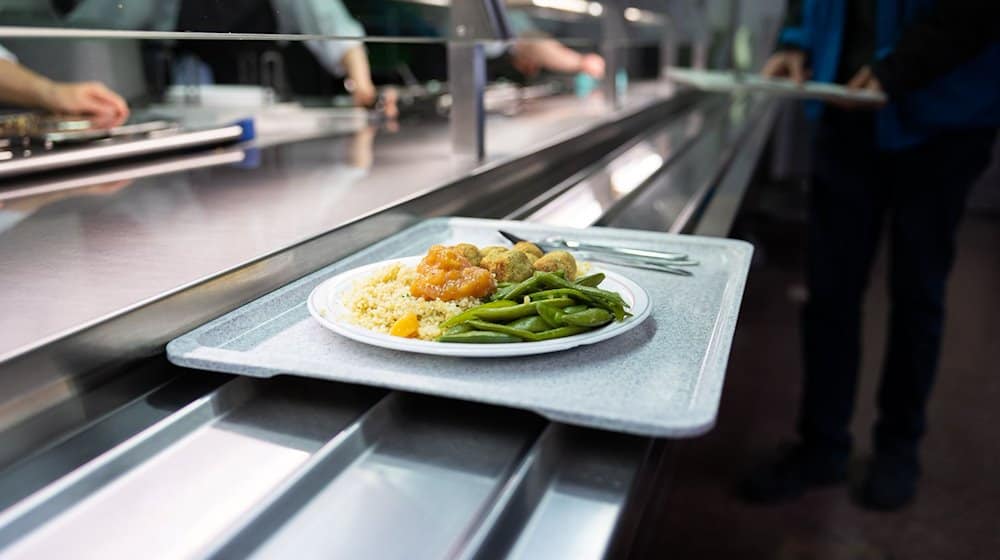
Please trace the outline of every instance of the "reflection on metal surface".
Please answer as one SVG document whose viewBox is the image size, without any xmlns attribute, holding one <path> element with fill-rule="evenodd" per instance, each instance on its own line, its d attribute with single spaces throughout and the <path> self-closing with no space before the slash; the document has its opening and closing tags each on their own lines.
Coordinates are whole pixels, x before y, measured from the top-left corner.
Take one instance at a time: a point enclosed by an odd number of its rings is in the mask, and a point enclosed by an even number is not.
<svg viewBox="0 0 1000 560">
<path fill-rule="evenodd" d="M 224 545 L 211 554 L 214 558 L 283 556 L 299 558 L 443 558 L 461 542 L 481 510 L 494 499 L 495 489 L 510 476 L 510 471 L 533 440 L 541 422 L 529 415 L 448 401 L 407 396 L 396 393 L 382 401 L 358 422 L 324 447 L 313 461 L 272 500 L 263 504 L 238 531 L 221 539 Z M 384 538 L 389 531 L 393 539 Z"/>
<path fill-rule="evenodd" d="M 627 7 L 624 11 L 624 15 L 625 19 L 633 23 L 638 23 L 648 25 L 663 25 L 665 21 L 666 17 L 653 11 L 632 7 Z"/>
<path fill-rule="evenodd" d="M 625 150 L 616 153 L 613 158 L 599 163 L 589 176 L 568 189 L 545 206 L 527 215 L 528 220 L 550 224 L 570 224 L 576 227 L 585 227 L 594 224 L 616 208 L 620 209 L 627 204 L 634 192 L 646 183 L 672 160 L 681 156 L 692 146 L 701 141 L 700 137 L 704 131 L 706 112 L 716 121 L 723 106 L 711 101 L 696 110 L 691 111 L 682 118 L 654 130 L 643 139 Z"/>
<path fill-rule="evenodd" d="M 578 189 L 560 197 L 559 205 L 541 210 L 532 216 L 532 221 L 549 224 L 559 224 L 571 227 L 585 228 L 593 223 L 603 215 L 604 207 L 597 199 L 593 190 L 587 189 Z"/>
<path fill-rule="evenodd" d="M 646 444 L 644 440 L 607 434 L 550 423 L 507 482 L 477 532 L 468 541 L 459 559 L 518 558 L 603 558 L 621 517 Z"/>
<path fill-rule="evenodd" d="M 547 16 L 552 17 L 558 17 L 560 12 L 564 12 L 572 17 L 587 16 L 597 17 L 602 15 L 604 11 L 604 7 L 601 2 L 582 0 L 507 0 L 506 3 L 509 7 L 531 7 L 538 8 L 538 15 L 543 17 Z M 554 11 L 547 14 L 545 10 L 550 10 Z"/>
<path fill-rule="evenodd" d="M 141 433 L 0 516 L 0 543 L 13 545 L 3 552 L 6 558 L 66 557 L 123 558 L 189 556 L 202 548 L 302 464 L 330 438 L 370 406 L 379 392 L 345 388 L 336 395 L 321 383 L 237 379 Z"/>
<path fill-rule="evenodd" d="M 64 401 L 75 393 L 72 384 L 66 379 L 54 379 L 49 383 L 34 387 L 19 394 L 17 399 L 9 400 L 0 404 L 0 431 L 7 429 L 31 416 L 47 403 Z"/>
<path fill-rule="evenodd" d="M 692 232 L 697 235 L 720 236 L 728 236 L 732 226 L 733 218 L 738 211 L 768 140 L 777 115 L 778 103 L 772 100 L 764 102 L 760 111 L 755 106 L 755 112 L 761 115 L 752 126 L 752 130 L 730 164 L 724 176 L 716 184 L 712 195 L 697 222 L 697 226 Z"/>
<path fill-rule="evenodd" d="M 0 511 L 6 509 L 165 418 L 216 388 L 228 378 L 221 376 L 203 376 L 199 379 L 178 375 L 163 359 L 151 361 L 140 365 L 110 382 L 96 388 L 74 387 L 74 399 L 34 417 L 28 422 L 0 433 L 0 466 Z"/>
<path fill-rule="evenodd" d="M 242 126 L 234 125 L 215 129 L 178 133 L 173 135 L 106 144 L 97 144 L 81 148 L 57 152 L 51 152 L 34 157 L 7 162 L 0 166 L 0 177 L 6 177 L 30 171 L 44 171 L 71 166 L 131 157 L 170 150 L 202 146 L 238 140 L 245 133 Z"/>
<path fill-rule="evenodd" d="M 723 179 L 733 156 L 744 149 L 746 139 L 756 124 L 762 122 L 765 128 L 769 128 L 769 120 L 762 121 L 756 117 L 766 115 L 767 111 L 752 111 L 748 106 L 738 110 L 726 105 L 703 120 L 704 128 L 690 148 L 675 161 L 653 176 L 639 189 L 626 198 L 627 207 L 607 214 L 601 218 L 598 225 L 675 232 L 685 231 L 692 225 L 719 181 Z M 734 98 L 733 103 L 751 105 L 755 108 L 762 108 L 757 98 Z M 730 206 L 729 211 L 717 219 L 730 222 L 738 207 Z M 753 153 L 760 154 L 756 148 Z"/>
<path fill-rule="evenodd" d="M 95 185 L 158 175 L 218 165 L 242 163 L 246 157 L 246 152 L 240 148 L 226 151 L 209 153 L 204 155 L 186 155 L 165 160 L 128 165 L 121 169 L 109 172 L 89 173 L 83 176 L 69 179 L 37 181 L 33 183 L 21 184 L 13 188 L 0 191 L 0 201 L 10 200 Z"/>
<path fill-rule="evenodd" d="M 617 195 L 622 196 L 631 192 L 662 167 L 664 159 L 661 155 L 654 152 L 648 144 L 643 143 L 635 146 L 620 164 L 612 166 L 610 179 L 612 191 Z"/>
<path fill-rule="evenodd" d="M 603 7 L 597 2 L 589 2 L 585 0 L 531 0 L 531 4 L 537 7 L 565 11 L 580 14 L 600 15 L 603 11 Z"/>
</svg>

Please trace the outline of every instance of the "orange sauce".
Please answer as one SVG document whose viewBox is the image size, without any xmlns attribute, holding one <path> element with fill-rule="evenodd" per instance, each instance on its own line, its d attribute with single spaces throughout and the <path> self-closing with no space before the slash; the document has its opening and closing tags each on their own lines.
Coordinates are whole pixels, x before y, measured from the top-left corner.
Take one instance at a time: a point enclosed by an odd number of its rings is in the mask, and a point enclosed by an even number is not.
<svg viewBox="0 0 1000 560">
<path fill-rule="evenodd" d="M 474 266 L 457 249 L 436 245 L 430 248 L 427 254 L 417 267 L 417 277 L 410 283 L 410 291 L 413 296 L 428 299 L 438 299 L 448 301 L 468 297 L 483 298 L 495 290 L 495 282 L 488 270 Z"/>
</svg>

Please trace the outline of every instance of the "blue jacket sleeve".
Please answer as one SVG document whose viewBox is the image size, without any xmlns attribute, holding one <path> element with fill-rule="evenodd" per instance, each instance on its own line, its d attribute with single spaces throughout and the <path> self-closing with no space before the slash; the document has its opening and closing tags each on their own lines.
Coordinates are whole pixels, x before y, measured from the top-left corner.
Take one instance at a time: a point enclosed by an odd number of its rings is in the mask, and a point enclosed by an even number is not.
<svg viewBox="0 0 1000 560">
<path fill-rule="evenodd" d="M 892 96 L 915 90 L 925 86 L 1000 42 L 1000 2 L 993 0 L 938 0 L 929 12 L 904 28 L 900 37 L 891 50 L 872 64 L 873 71 L 886 91 Z"/>
<path fill-rule="evenodd" d="M 778 38 L 778 50 L 790 50 L 794 49 L 803 50 L 809 50 L 811 43 L 809 35 L 805 25 L 804 0 L 789 0 L 786 9 L 786 13 L 783 26 Z"/>
</svg>

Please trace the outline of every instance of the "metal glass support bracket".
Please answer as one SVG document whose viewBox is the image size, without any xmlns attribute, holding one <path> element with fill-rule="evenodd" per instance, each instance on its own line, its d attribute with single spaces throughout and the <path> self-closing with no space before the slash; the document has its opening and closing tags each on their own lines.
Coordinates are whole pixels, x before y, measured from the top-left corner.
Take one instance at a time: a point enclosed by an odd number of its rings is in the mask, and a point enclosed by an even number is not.
<svg viewBox="0 0 1000 560">
<path fill-rule="evenodd" d="M 664 14 L 661 33 L 660 46 L 660 77 L 665 79 L 668 75 L 668 70 L 677 65 L 677 49 L 678 47 L 677 34 L 672 18 Z"/>
<path fill-rule="evenodd" d="M 485 155 L 485 118 L 484 97 L 486 81 L 485 54 L 483 45 L 476 43 L 450 43 L 448 49 L 449 89 L 452 100 L 450 115 L 450 130 L 453 154 L 464 156 L 471 156 L 481 161 Z"/>
<path fill-rule="evenodd" d="M 619 72 L 625 69 L 625 51 L 623 45 L 627 39 L 627 23 L 624 16 L 624 8 L 620 0 L 605 0 L 601 20 L 602 46 L 602 54 L 605 60 L 605 78 L 602 85 L 605 98 L 610 106 L 614 108 L 620 108 L 624 101 L 621 97 L 618 86 L 618 80 Z"/>
<path fill-rule="evenodd" d="M 509 39 L 511 35 L 503 0 L 452 0 L 451 5 L 451 40 L 448 47 L 449 90 L 451 97 L 450 127 L 453 153 L 481 160 L 485 157 L 485 117 L 484 98 L 486 83 L 485 50 L 482 41 L 500 41 Z"/>
</svg>

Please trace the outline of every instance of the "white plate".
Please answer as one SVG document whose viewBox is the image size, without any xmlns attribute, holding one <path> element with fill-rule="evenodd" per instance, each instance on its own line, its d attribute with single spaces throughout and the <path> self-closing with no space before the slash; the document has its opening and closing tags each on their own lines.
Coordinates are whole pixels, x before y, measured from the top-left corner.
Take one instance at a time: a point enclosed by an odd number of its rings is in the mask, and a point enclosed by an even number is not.
<svg viewBox="0 0 1000 560">
<path fill-rule="evenodd" d="M 568 337 L 546 341 L 496 344 L 446 343 L 403 338 L 375 332 L 349 323 L 344 319 L 349 313 L 342 301 L 344 293 L 353 287 L 355 283 L 394 263 L 414 266 L 421 260 L 421 256 L 384 261 L 356 268 L 337 275 L 323 282 L 312 291 L 308 299 L 308 311 L 323 326 L 341 335 L 366 344 L 391 349 L 424 354 L 463 357 L 504 357 L 548 353 L 596 343 L 617 336 L 634 328 L 649 316 L 651 309 L 649 294 L 637 284 L 620 274 L 606 270 L 599 270 L 607 275 L 599 287 L 619 293 L 630 306 L 629 311 L 634 315 L 621 322 L 615 322 L 595 330 Z"/>
</svg>

